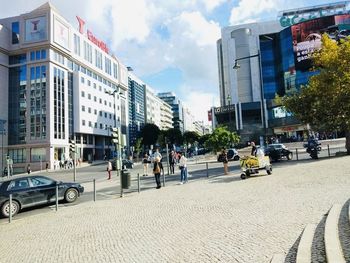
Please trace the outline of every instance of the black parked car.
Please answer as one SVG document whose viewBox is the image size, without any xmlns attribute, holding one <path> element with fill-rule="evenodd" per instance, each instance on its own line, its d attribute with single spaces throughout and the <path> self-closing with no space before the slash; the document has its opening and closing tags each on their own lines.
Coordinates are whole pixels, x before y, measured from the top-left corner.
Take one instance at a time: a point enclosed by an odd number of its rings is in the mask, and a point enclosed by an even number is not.
<svg viewBox="0 0 350 263">
<path fill-rule="evenodd" d="M 64 200 L 69 203 L 76 201 L 79 196 L 84 192 L 84 187 L 77 183 L 65 183 L 58 181 L 56 181 L 44 176 L 27 176 L 25 177 L 18 177 L 7 180 L 0 183 L 0 212 L 2 216 L 9 217 L 10 212 L 9 195 L 12 194 L 12 215 L 14 215 L 24 208 L 51 203 L 56 201 L 56 185 L 58 185 L 58 200 Z"/>
<path fill-rule="evenodd" d="M 291 160 L 293 157 L 293 153 L 283 144 L 269 144 L 265 150 L 265 155 L 270 157 L 270 161 L 277 161 L 283 159 L 281 158 L 286 158 L 287 160 Z"/>
<path fill-rule="evenodd" d="M 134 165 L 133 161 L 124 159 L 122 161 L 122 166 L 127 169 L 131 169 L 135 166 Z M 116 170 L 116 167 L 115 158 L 112 162 L 112 169 L 115 170 Z"/>
</svg>

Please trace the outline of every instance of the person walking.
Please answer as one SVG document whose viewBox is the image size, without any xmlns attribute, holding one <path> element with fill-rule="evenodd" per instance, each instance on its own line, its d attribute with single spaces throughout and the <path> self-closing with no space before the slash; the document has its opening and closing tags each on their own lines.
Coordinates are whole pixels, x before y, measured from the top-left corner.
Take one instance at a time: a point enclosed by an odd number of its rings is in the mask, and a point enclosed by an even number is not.
<svg viewBox="0 0 350 263">
<path fill-rule="evenodd" d="M 149 158 L 147 154 L 144 154 L 143 161 L 142 159 L 143 167 L 143 176 L 148 176 L 148 165 L 150 161 L 149 162 Z"/>
<path fill-rule="evenodd" d="M 184 155 L 184 153 L 181 153 L 180 155 L 179 166 L 181 173 L 180 184 L 186 183 L 188 182 L 187 175 L 187 159 Z"/>
<path fill-rule="evenodd" d="M 30 174 L 31 172 L 31 168 L 29 163 L 27 166 L 27 173 Z"/>
<path fill-rule="evenodd" d="M 175 169 L 174 165 L 175 167 L 176 157 L 174 151 L 170 151 L 172 152 L 170 153 L 168 159 L 169 157 L 170 173 L 173 174 L 175 173 Z"/>
<path fill-rule="evenodd" d="M 111 178 L 112 168 L 112 164 L 109 160 L 108 163 L 107 168 L 108 176 L 108 180 L 112 179 Z"/>
<path fill-rule="evenodd" d="M 156 189 L 160 189 L 161 188 L 160 175 L 163 170 L 163 174 L 164 172 L 162 163 L 159 161 L 162 160 L 158 157 L 155 157 L 153 165 L 153 172 L 155 176 L 156 186 L 157 184 Z"/>
<path fill-rule="evenodd" d="M 256 146 L 254 141 L 251 142 L 252 149 L 251 150 L 251 154 L 252 156 L 256 156 L 257 147 Z"/>
<path fill-rule="evenodd" d="M 220 158 L 220 159 L 223 163 L 224 169 L 224 174 L 227 175 L 228 175 L 228 160 L 227 153 L 225 149 L 222 149 L 222 151 L 220 155 L 221 155 Z"/>
</svg>

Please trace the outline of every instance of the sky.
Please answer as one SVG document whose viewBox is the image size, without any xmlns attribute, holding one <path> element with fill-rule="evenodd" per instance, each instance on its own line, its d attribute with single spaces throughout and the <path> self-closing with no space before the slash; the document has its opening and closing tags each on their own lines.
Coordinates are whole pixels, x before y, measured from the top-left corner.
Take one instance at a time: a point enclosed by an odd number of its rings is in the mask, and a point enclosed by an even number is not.
<svg viewBox="0 0 350 263">
<path fill-rule="evenodd" d="M 337 2 L 330 0 L 326 1 L 322 0 L 226 0 L 73 0 L 51 0 L 52 4 L 56 7 L 61 15 L 78 28 L 77 15 L 86 21 L 86 27 L 93 32 L 95 36 L 107 43 L 111 53 L 115 55 L 124 65 L 132 67 L 137 76 L 157 92 L 173 91 L 190 110 L 197 120 L 207 122 L 207 111 L 213 106 L 219 106 L 219 90 L 216 42 L 220 37 L 222 27 L 250 22 L 276 20 L 279 11 L 295 8 Z M 9 2 L 2 0 L 0 12 L 0 18 L 14 16 L 28 12 L 48 1 L 42 0 L 13 0 Z"/>
</svg>

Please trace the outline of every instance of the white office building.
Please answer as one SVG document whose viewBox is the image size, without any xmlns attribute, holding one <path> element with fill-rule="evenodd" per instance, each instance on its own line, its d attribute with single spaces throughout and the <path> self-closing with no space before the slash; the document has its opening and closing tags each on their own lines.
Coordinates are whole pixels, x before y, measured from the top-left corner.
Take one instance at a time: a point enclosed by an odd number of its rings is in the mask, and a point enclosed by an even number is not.
<svg viewBox="0 0 350 263">
<path fill-rule="evenodd" d="M 33 170 L 39 170 L 41 164 L 44 168 L 46 163 L 52 168 L 55 160 L 63 160 L 69 158 L 69 139 L 76 137 L 77 155 L 84 160 L 101 159 L 113 149 L 110 143 L 110 127 L 120 127 L 122 133 L 127 134 L 128 115 L 127 104 L 128 73 L 126 68 L 108 49 L 107 45 L 96 36 L 92 32 L 80 17 L 72 26 L 49 2 L 30 12 L 14 17 L 0 19 L 0 119 L 5 121 L 5 128 L 6 132 L 3 139 L 4 150 L 2 156 L 8 155 L 13 159 L 15 172 L 22 172 L 29 163 Z"/>
</svg>

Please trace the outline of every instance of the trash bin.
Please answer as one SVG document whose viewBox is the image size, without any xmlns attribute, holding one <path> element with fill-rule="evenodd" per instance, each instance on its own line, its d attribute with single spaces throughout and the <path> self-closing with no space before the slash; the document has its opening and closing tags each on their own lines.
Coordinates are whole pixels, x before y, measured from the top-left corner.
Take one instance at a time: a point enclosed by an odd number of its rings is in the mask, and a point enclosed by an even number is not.
<svg viewBox="0 0 350 263">
<path fill-rule="evenodd" d="M 122 188 L 125 189 L 129 189 L 130 185 L 131 177 L 130 173 L 127 169 L 123 169 L 122 172 Z"/>
</svg>

